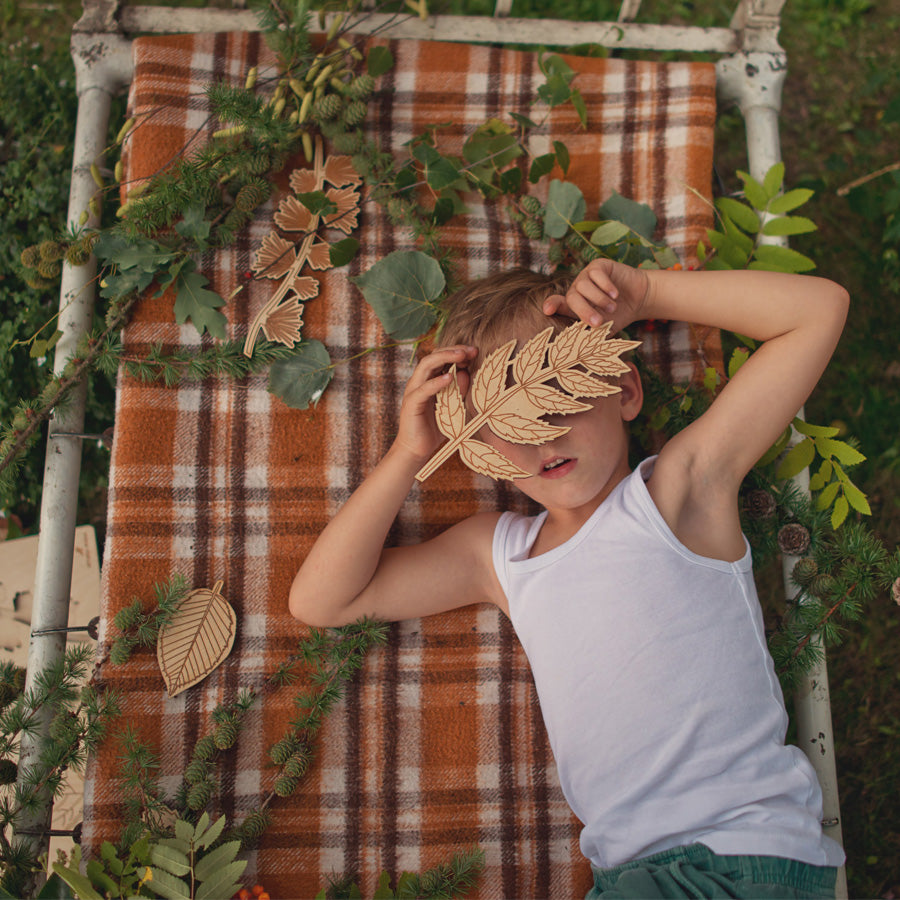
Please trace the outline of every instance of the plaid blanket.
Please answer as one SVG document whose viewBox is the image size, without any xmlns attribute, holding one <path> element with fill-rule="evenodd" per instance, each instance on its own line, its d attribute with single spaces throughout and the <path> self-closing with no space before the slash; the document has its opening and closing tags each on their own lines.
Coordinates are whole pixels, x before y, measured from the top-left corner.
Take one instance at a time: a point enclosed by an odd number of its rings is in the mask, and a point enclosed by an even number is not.
<svg viewBox="0 0 900 900">
<path fill-rule="evenodd" d="M 172 795 L 196 741 L 211 730 L 210 710 L 242 687 L 257 686 L 295 647 L 301 628 L 286 612 L 289 583 L 317 534 L 390 445 L 411 360 L 408 347 L 360 355 L 361 350 L 387 342 L 374 315 L 348 280 L 393 250 L 412 246 L 409 235 L 391 226 L 374 203 L 363 203 L 358 233 L 363 249 L 347 270 L 325 272 L 320 295 L 307 305 L 305 336 L 322 340 L 341 364 L 317 409 L 293 411 L 267 392 L 265 375 L 236 382 L 215 378 L 174 388 L 144 384 L 120 373 L 103 575 L 103 643 L 113 639 L 112 616 L 134 596 L 151 597 L 150 585 L 181 572 L 194 588 L 224 580 L 224 593 L 238 613 L 238 632 L 232 655 L 209 679 L 172 699 L 165 694 L 154 653 L 138 651 L 125 666 L 103 665 L 100 678 L 124 695 L 125 716 L 161 754 L 160 784 Z M 558 897 L 584 894 L 591 876 L 578 848 L 578 826 L 561 794 L 526 659 L 507 620 L 493 609 L 469 606 L 454 613 L 393 625 L 387 646 L 372 652 L 353 686 L 323 729 L 315 763 L 295 795 L 272 804 L 273 821 L 246 873 L 279 898 L 313 896 L 331 873 L 354 873 L 369 894 L 380 871 L 421 870 L 448 859 L 455 850 L 478 844 L 487 862 L 475 895 L 482 897 Z M 548 151 L 554 138 L 564 141 L 572 155 L 569 177 L 588 197 L 589 213 L 614 190 L 651 205 L 659 216 L 659 234 L 687 261 L 710 222 L 708 207 L 691 189 L 709 195 L 715 78 L 712 65 L 568 58 L 591 117 L 583 130 L 571 105 L 556 108 L 531 146 L 534 154 Z M 467 133 L 490 117 L 527 109 L 543 80 L 535 54 L 485 47 L 392 41 L 396 67 L 382 78 L 368 117 L 371 134 L 399 157 L 407 140 L 439 122 L 442 146 L 458 154 Z M 145 178 L 221 126 L 210 119 L 203 85 L 216 79 L 242 83 L 249 66 L 274 75 L 273 57 L 255 33 L 138 38 L 130 110 L 142 123 L 128 143 L 126 179 Z M 242 733 L 238 751 L 225 754 L 216 808 L 240 821 L 270 792 L 274 773 L 266 753 L 293 714 L 289 689 L 267 694 Z M 482 508 L 515 507 L 510 484 L 489 482 L 452 461 L 412 494 L 390 537 L 395 542 L 416 541 Z M 444 229 L 463 278 L 514 265 L 546 266 L 543 245 L 527 241 L 498 208 L 473 202 L 467 216 Z M 109 740 L 87 775 L 84 842 L 89 853 L 118 834 L 123 814 L 117 746 Z M 154 341 L 170 348 L 208 346 L 210 339 L 174 322 L 171 295 L 143 300 L 124 334 L 126 353 L 141 356 Z M 668 375 L 689 376 L 716 354 L 717 337 L 676 324 L 647 336 L 649 354 Z M 224 298 L 242 282 L 256 248 L 269 229 L 276 196 L 230 249 L 204 255 L 201 268 Z M 272 282 L 253 282 L 226 306 L 230 337 L 242 341 L 255 313 L 267 301 Z"/>
</svg>

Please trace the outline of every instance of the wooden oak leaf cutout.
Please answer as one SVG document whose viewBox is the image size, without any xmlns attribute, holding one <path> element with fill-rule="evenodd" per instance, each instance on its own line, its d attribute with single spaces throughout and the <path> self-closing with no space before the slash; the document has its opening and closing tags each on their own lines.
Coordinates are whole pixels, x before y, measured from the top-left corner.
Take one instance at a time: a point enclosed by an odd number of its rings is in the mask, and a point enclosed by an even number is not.
<svg viewBox="0 0 900 900">
<path fill-rule="evenodd" d="M 612 323 L 593 329 L 581 321 L 554 335 L 554 329 L 549 327 L 529 340 L 513 358 L 516 341 L 511 340 L 486 357 L 473 378 L 470 393 L 475 412 L 470 420 L 453 369 L 451 383 L 436 396 L 435 416 L 438 429 L 449 439 L 415 476 L 422 482 L 456 451 L 469 468 L 494 478 L 518 478 L 533 475 L 516 466 L 499 451 L 474 438 L 485 424 L 500 438 L 512 443 L 537 445 L 556 439 L 566 433 L 570 428 L 550 424 L 540 418 L 546 414 L 564 415 L 589 410 L 591 405 L 578 401 L 578 397 L 605 397 L 620 392 L 620 386 L 599 379 L 596 375 L 616 375 L 629 369 L 619 355 L 639 345 L 639 341 L 607 340 Z"/>
<path fill-rule="evenodd" d="M 271 279 L 278 279 L 285 275 L 293 266 L 296 260 L 296 253 L 293 243 L 282 238 L 274 233 L 269 233 L 263 240 L 262 244 L 255 256 L 250 269 L 259 276 Z"/>
<path fill-rule="evenodd" d="M 318 221 L 318 217 L 308 209 L 294 196 L 288 194 L 279 204 L 278 209 L 274 215 L 274 220 L 278 227 L 285 231 L 297 231 L 302 232 L 309 231 Z"/>
<path fill-rule="evenodd" d="M 323 179 L 335 187 L 340 188 L 350 185 L 361 184 L 362 178 L 354 168 L 350 156 L 331 156 L 325 161 Z"/>
<path fill-rule="evenodd" d="M 220 592 L 223 582 L 218 581 L 212 589 L 205 588 L 192 591 L 181 603 L 173 617 L 160 629 L 157 645 L 158 662 L 169 694 L 172 698 L 205 678 L 227 658 L 233 646 L 237 625 L 235 612 Z"/>
<path fill-rule="evenodd" d="M 294 193 L 301 194 L 314 192 L 317 188 L 317 178 L 316 171 L 312 169 L 299 168 L 292 171 L 289 177 L 289 184 L 291 189 Z"/>
<path fill-rule="evenodd" d="M 263 330 L 267 339 L 293 347 L 300 339 L 302 324 L 302 306 L 299 299 L 295 298 L 279 305 L 266 319 L 262 325 Z"/>
<path fill-rule="evenodd" d="M 308 265 L 312 268 L 318 270 L 324 270 L 332 267 L 330 252 L 330 246 L 327 242 L 320 241 L 312 245 L 307 260 Z"/>
<path fill-rule="evenodd" d="M 331 188 L 325 194 L 337 207 L 337 211 L 325 217 L 325 223 L 327 227 L 335 228 L 348 234 L 357 227 L 357 221 L 359 209 L 359 193 L 352 188 Z"/>
</svg>

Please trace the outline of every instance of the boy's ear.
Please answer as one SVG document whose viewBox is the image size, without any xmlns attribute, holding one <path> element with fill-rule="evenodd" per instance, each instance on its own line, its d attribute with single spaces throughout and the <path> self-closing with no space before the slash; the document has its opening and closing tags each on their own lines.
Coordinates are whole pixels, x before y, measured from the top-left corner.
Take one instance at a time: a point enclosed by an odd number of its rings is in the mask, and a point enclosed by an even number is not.
<svg viewBox="0 0 900 900">
<path fill-rule="evenodd" d="M 618 396 L 623 421 L 633 421 L 640 412 L 643 404 L 643 388 L 640 376 L 634 363 L 628 362 L 629 372 L 620 376 L 619 382 L 621 390 Z"/>
</svg>

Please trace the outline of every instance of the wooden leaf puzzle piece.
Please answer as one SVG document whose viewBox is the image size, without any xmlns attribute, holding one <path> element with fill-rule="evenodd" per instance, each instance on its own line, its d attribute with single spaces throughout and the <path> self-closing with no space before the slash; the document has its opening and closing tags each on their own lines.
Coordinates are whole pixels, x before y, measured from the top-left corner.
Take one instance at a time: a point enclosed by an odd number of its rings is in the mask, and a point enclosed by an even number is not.
<svg viewBox="0 0 900 900">
<path fill-rule="evenodd" d="M 218 580 L 212 589 L 206 588 L 194 590 L 182 601 L 173 617 L 160 629 L 157 645 L 158 661 L 169 695 L 173 697 L 204 679 L 226 659 L 233 646 L 237 625 L 236 614 L 221 593 L 223 582 Z"/>
<path fill-rule="evenodd" d="M 579 397 L 606 397 L 619 392 L 621 388 L 597 377 L 625 374 L 629 367 L 621 359 L 621 354 L 638 346 L 641 342 L 608 338 L 611 321 L 596 329 L 578 321 L 557 334 L 551 326 L 531 338 L 513 358 L 516 341 L 511 340 L 487 356 L 476 373 L 471 386 L 471 400 L 476 414 L 470 419 L 453 370 L 454 379 L 436 396 L 435 417 L 439 430 L 449 439 L 415 476 L 422 482 L 456 451 L 470 469 L 493 478 L 513 479 L 533 475 L 516 466 L 499 451 L 474 437 L 485 424 L 500 438 L 513 443 L 538 445 L 551 441 L 569 431 L 569 427 L 553 425 L 542 420 L 543 414 L 565 415 L 587 410 L 591 405 L 579 401 Z"/>
</svg>

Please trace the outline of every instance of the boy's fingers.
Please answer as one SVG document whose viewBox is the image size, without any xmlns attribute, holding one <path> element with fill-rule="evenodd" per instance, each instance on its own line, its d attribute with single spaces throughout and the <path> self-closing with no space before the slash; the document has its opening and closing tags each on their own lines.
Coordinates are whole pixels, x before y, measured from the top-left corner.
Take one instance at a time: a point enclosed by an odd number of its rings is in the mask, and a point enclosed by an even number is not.
<svg viewBox="0 0 900 900">
<path fill-rule="evenodd" d="M 475 347 L 457 346 L 435 351 L 424 357 L 418 364 L 409 382 L 411 388 L 417 387 L 432 377 L 434 373 L 445 367 L 453 364 L 464 365 L 476 354 Z"/>
</svg>

